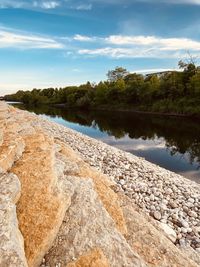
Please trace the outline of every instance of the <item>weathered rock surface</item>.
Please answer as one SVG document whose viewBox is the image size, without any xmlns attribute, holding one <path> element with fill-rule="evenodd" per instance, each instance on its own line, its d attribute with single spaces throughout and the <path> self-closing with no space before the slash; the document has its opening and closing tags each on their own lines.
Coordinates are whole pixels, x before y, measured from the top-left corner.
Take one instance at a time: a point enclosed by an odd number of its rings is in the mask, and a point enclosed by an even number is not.
<svg viewBox="0 0 200 267">
<path fill-rule="evenodd" d="M 47 263 L 47 265 L 54 266 L 61 264 L 61 266 L 65 266 L 75 258 L 79 258 L 83 253 L 87 253 L 88 251 L 96 247 L 100 247 L 109 262 L 110 266 L 146 266 L 137 254 L 133 252 L 123 236 L 119 233 L 115 227 L 114 221 L 112 220 L 99 200 L 98 196 L 93 187 L 92 181 L 88 179 L 81 179 L 80 177 L 67 177 L 75 187 L 74 195 L 72 199 L 72 203 L 68 211 L 66 212 L 63 223 L 60 229 L 57 237 L 51 249 L 45 258 Z"/>
<path fill-rule="evenodd" d="M 25 256 L 23 239 L 18 227 L 18 224 L 16 212 L 16 207 L 15 205 L 18 200 L 20 196 L 21 186 L 20 188 L 20 183 L 16 175 L 12 174 L 5 174 L 0 176 L 0 267 L 15 267 L 13 266 L 21 267 L 28 267 L 27 262 Z"/>
<path fill-rule="evenodd" d="M 65 163 L 65 173 L 69 175 L 77 176 L 81 178 L 86 178 L 90 177 L 93 181 L 96 191 L 105 208 L 116 224 L 117 229 L 123 234 L 126 234 L 127 230 L 126 225 L 123 214 L 123 212 L 120 206 L 120 202 L 118 197 L 112 189 L 112 187 L 115 184 L 108 177 L 104 175 L 100 172 L 94 170 L 87 164 L 68 146 L 57 140 L 55 142 L 61 146 L 61 152 L 63 156 L 63 160 Z"/>
<path fill-rule="evenodd" d="M 161 176 L 168 173 L 171 178 L 171 173 L 158 168 L 162 173 L 152 171 L 153 165 L 142 160 L 142 166 L 145 173 L 143 182 L 135 180 L 138 173 L 143 174 L 140 169 L 141 160 L 63 127 L 53 124 L 27 112 L 21 111 L 0 102 L 0 231 L 0 267 L 22 267 L 26 266 L 33 267 L 109 267 L 141 266 L 178 267 L 195 267 L 199 266 L 198 246 L 199 228 L 198 186 L 175 177 L 174 185 L 170 179 L 164 177 L 165 182 L 161 183 Z M 177 239 L 183 244 L 188 236 L 193 237 L 191 245 L 195 243 L 196 252 L 191 246 L 183 251 L 183 247 L 176 247 Z M 173 220 L 178 226 L 179 232 L 171 224 L 165 225 Z M 180 191 L 176 199 L 175 194 L 177 186 Z M 155 182 L 159 190 L 151 185 Z M 168 212 L 170 220 L 165 218 Z M 168 200 L 163 196 L 169 196 Z M 140 208 L 144 204 L 146 208 Z"/>
<path fill-rule="evenodd" d="M 71 195 L 73 191 L 73 187 L 69 182 L 59 179 L 58 174 L 56 170 L 60 168 L 59 164 L 56 160 L 54 152 L 54 144 L 52 139 L 38 131 L 33 135 L 28 136 L 24 139 L 26 147 L 21 159 L 16 163 L 12 170 L 20 179 L 22 186 L 21 196 L 17 205 L 17 211 L 20 229 L 23 235 L 25 243 L 25 251 L 29 266 L 38 266 L 40 263 L 45 253 L 50 247 L 57 234 L 66 210 L 71 203 Z"/>
<path fill-rule="evenodd" d="M 128 242 L 131 246 L 144 260 L 149 266 L 169 267 L 173 266 L 180 267 L 187 267 L 198 266 L 194 261 L 189 259 L 187 254 L 182 253 L 165 235 L 162 235 L 160 231 L 156 227 L 151 224 L 145 216 L 134 209 L 133 205 L 128 198 L 122 195 L 121 198 L 124 215 L 128 229 L 128 233 L 125 237 Z"/>
<path fill-rule="evenodd" d="M 70 263 L 66 266 L 69 267 L 108 267 L 110 266 L 106 258 L 101 249 L 97 248 L 95 249 L 94 249 L 80 257 L 76 262 Z"/>
</svg>

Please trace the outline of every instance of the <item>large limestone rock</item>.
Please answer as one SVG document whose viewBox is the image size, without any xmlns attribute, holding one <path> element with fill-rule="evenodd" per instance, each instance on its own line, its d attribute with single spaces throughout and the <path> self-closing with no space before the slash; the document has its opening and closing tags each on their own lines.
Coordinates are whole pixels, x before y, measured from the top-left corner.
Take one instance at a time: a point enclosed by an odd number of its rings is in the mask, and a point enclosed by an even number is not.
<svg viewBox="0 0 200 267">
<path fill-rule="evenodd" d="M 78 259 L 84 254 L 97 247 L 101 249 L 111 267 L 124 266 L 124 267 L 147 266 L 131 248 L 128 244 L 125 239 L 116 228 L 114 222 L 111 218 L 101 202 L 95 190 L 94 189 L 92 180 L 88 179 L 82 179 L 74 176 L 66 178 L 74 185 L 75 189 L 72 199 L 72 203 L 66 213 L 57 237 L 52 247 L 49 252 L 45 257 L 47 265 L 52 266 L 56 266 L 59 264 L 62 266 L 66 266 L 74 259 Z"/>
<path fill-rule="evenodd" d="M 71 203 L 71 195 L 73 191 L 73 188 L 69 182 L 62 179 L 59 162 L 56 162 L 53 139 L 40 132 L 36 132 L 36 134 L 24 137 L 25 145 L 25 150 L 21 158 L 16 163 L 11 171 L 18 175 L 22 185 L 21 196 L 17 204 L 17 213 L 19 222 L 19 226 L 24 238 L 25 244 L 25 251 L 29 266 L 32 267 L 39 265 L 45 253 L 50 248 L 52 243 L 56 236 L 63 219 L 66 210 Z"/>
<path fill-rule="evenodd" d="M 0 104 L 0 121 L 2 124 L 2 121 L 6 119 L 9 115 L 9 107 L 6 103 L 1 101 Z"/>
<path fill-rule="evenodd" d="M 12 166 L 21 156 L 24 149 L 24 143 L 22 138 L 17 136 L 14 134 L 10 134 L 6 132 L 5 134 L 4 132 L 4 139 L 3 143 L 0 147 L 0 173 L 5 173 L 10 170 Z"/>
<path fill-rule="evenodd" d="M 3 129 L 1 125 L 0 130 L 0 147 L 2 145 L 3 141 Z"/>
<path fill-rule="evenodd" d="M 16 175 L 12 174 L 5 174 L 0 176 L 0 267 L 28 267 L 24 251 L 24 244 L 22 236 L 19 230 L 16 212 L 16 207 L 15 205 L 18 200 L 20 196 L 20 189 L 21 191 L 20 183 Z"/>
<path fill-rule="evenodd" d="M 124 218 L 122 208 L 121 210 L 119 199 L 117 195 L 111 188 L 114 185 L 112 181 L 106 176 L 92 168 L 87 164 L 68 146 L 63 143 L 56 140 L 56 143 L 60 145 L 60 152 L 58 157 L 62 157 L 62 159 L 65 163 L 65 174 L 70 175 L 75 175 L 83 179 L 90 177 L 93 181 L 96 191 L 105 208 L 109 214 L 115 222 L 117 228 L 122 234 L 126 234 L 127 230 L 126 225 Z"/>
</svg>

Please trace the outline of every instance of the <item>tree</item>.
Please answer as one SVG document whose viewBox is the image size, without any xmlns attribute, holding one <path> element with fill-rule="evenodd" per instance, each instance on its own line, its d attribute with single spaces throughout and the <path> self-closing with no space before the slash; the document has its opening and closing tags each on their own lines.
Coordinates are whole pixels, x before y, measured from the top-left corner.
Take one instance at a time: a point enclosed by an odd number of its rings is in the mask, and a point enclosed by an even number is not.
<svg viewBox="0 0 200 267">
<path fill-rule="evenodd" d="M 107 98 L 108 86 L 106 83 L 101 81 L 96 87 L 95 96 L 95 102 L 98 104 L 105 104 L 107 102 Z"/>
<path fill-rule="evenodd" d="M 190 83 L 190 79 L 196 74 L 197 70 L 197 68 L 194 62 L 195 62 L 191 56 L 189 61 L 188 59 L 188 62 L 185 62 L 181 60 L 180 62 L 179 60 L 178 66 L 179 64 L 179 68 L 183 69 L 183 72 L 182 81 L 184 85 L 184 91 L 185 95 L 186 95 L 190 94 L 190 90 L 191 88 Z"/>
<path fill-rule="evenodd" d="M 144 77 L 140 74 L 132 73 L 134 74 L 129 74 L 124 78 L 126 86 L 126 98 L 128 103 L 136 103 L 138 101 L 138 97 L 141 92 L 141 88 L 143 87 L 144 81 Z"/>
<path fill-rule="evenodd" d="M 160 80 L 160 85 L 159 98 L 166 98 L 175 99 L 178 97 L 183 97 L 184 95 L 184 89 L 183 78 L 183 74 L 184 73 L 180 72 L 172 71 L 174 72 L 167 73 L 162 76 Z"/>
<path fill-rule="evenodd" d="M 160 88 L 160 80 L 157 75 L 152 75 L 144 84 L 141 91 L 141 99 L 145 102 L 149 103 L 150 102 L 156 98 L 159 92 Z"/>
<path fill-rule="evenodd" d="M 108 81 L 113 82 L 115 82 L 120 79 L 124 79 L 129 73 L 125 68 L 119 67 L 117 67 L 113 70 L 108 71 L 107 75 L 108 79 Z"/>
<path fill-rule="evenodd" d="M 200 72 L 197 72 L 193 77 L 192 76 L 190 80 L 191 88 L 191 89 L 194 95 L 199 96 L 200 96 Z"/>
</svg>

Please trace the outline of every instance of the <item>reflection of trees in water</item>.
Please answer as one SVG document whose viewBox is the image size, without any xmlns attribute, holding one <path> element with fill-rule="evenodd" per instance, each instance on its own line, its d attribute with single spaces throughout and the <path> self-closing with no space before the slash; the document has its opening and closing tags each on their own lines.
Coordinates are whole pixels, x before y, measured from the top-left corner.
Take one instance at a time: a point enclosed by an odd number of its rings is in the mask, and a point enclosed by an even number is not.
<svg viewBox="0 0 200 267">
<path fill-rule="evenodd" d="M 41 107 L 26 108 L 38 114 L 45 114 L 54 117 L 58 116 L 70 122 L 77 123 L 84 126 L 92 127 L 106 133 L 111 136 L 114 136 L 117 140 L 127 135 L 132 139 L 136 139 L 140 138 L 144 140 L 153 140 L 157 138 L 164 138 L 166 143 L 166 148 L 170 151 L 171 155 L 175 155 L 177 153 L 183 154 L 187 153 L 189 156 L 190 163 L 198 162 L 200 167 L 200 126 L 199 122 L 186 118 L 169 117 L 161 116 L 156 116 L 124 112 L 106 111 L 100 111 L 68 110 L 46 106 L 39 106 Z"/>
</svg>

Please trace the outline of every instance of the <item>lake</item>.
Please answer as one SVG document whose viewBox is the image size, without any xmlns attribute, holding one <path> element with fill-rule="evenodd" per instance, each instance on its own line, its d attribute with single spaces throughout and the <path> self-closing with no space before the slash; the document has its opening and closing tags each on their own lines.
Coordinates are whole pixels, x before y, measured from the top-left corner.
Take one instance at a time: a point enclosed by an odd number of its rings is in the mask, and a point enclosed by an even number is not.
<svg viewBox="0 0 200 267">
<path fill-rule="evenodd" d="M 127 112 L 105 111 L 95 111 L 69 110 L 62 108 L 58 108 L 46 106 L 36 107 L 26 107 L 21 104 L 13 104 L 17 107 L 28 110 L 37 114 L 40 114 L 46 118 L 94 138 L 102 141 L 108 144 L 129 152 L 137 156 L 143 157 L 147 160 L 167 169 L 183 175 L 184 176 L 199 183 L 200 183 L 200 121 L 190 119 L 192 118 L 178 117 L 173 117 L 133 113 Z"/>
</svg>

